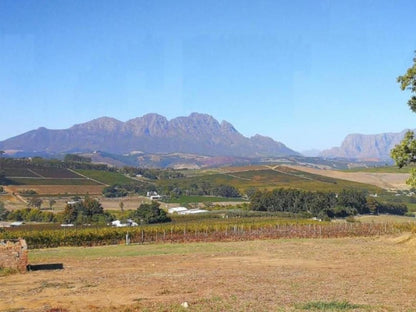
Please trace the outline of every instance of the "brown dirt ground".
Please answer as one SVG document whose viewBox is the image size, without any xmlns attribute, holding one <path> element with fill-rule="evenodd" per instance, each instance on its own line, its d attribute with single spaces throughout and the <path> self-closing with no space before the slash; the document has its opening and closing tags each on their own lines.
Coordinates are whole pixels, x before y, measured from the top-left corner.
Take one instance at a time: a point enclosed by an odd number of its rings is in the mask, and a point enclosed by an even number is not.
<svg viewBox="0 0 416 312">
<path fill-rule="evenodd" d="M 16 193 L 22 190 L 35 190 L 39 195 L 47 194 L 51 194 L 55 195 L 68 193 L 69 194 L 87 194 L 85 193 L 93 194 L 101 194 L 104 187 L 103 185 L 23 185 L 17 186 L 13 185 L 6 188 L 11 191 Z"/>
<path fill-rule="evenodd" d="M 409 174 L 405 173 L 381 173 L 359 172 L 345 172 L 334 170 L 319 169 L 301 166 L 286 166 L 294 169 L 314 174 L 340 179 L 363 183 L 374 185 L 388 190 L 400 190 L 409 189 L 409 185 L 406 185 L 406 181 L 409 177 Z"/>
<path fill-rule="evenodd" d="M 109 256 L 68 256 L 64 259 L 53 256 L 54 249 L 44 251 L 48 258 L 42 259 L 42 251 L 38 251 L 37 262 L 63 262 L 65 269 L 58 271 L 39 271 L 0 277 L 0 311 L 47 311 L 54 307 L 71 311 L 181 311 L 180 302 L 189 302 L 189 311 L 301 311 L 302 304 L 318 301 L 347 301 L 361 306 L 352 311 L 416 311 L 416 247 L 416 237 L 409 234 L 396 237 L 292 240 L 279 240 L 181 245 L 177 244 L 143 246 L 139 245 L 127 246 L 121 250 L 138 252 L 121 257 Z M 140 254 L 141 248 L 149 253 Z M 109 246 L 96 248 L 118 248 Z M 85 251 L 99 250 L 90 248 Z"/>
</svg>

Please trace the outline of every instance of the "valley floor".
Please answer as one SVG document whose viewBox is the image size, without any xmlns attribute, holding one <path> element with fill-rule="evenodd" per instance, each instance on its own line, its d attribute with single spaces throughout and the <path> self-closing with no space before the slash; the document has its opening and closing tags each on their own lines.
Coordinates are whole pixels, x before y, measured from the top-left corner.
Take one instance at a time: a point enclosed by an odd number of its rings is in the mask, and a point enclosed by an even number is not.
<svg viewBox="0 0 416 312">
<path fill-rule="evenodd" d="M 304 311 L 308 305 L 320 302 L 336 307 L 347 301 L 354 311 L 416 311 L 416 236 L 409 234 L 368 238 L 266 240 L 238 242 L 114 246 L 87 248 L 66 248 L 35 250 L 29 250 L 30 264 L 63 263 L 65 270 L 49 271 L 37 271 L 0 277 L 0 311 L 47 311 L 57 307 L 65 311 L 182 311 L 181 302 L 189 303 L 189 311 Z"/>
</svg>

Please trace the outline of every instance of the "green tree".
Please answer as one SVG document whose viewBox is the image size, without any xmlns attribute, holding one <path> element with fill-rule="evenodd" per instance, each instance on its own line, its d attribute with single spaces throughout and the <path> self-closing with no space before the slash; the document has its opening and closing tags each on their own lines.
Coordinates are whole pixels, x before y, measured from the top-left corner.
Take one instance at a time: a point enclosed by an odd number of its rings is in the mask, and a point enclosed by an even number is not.
<svg viewBox="0 0 416 312">
<path fill-rule="evenodd" d="M 416 112 L 416 56 L 413 59 L 413 66 L 407 69 L 407 71 L 404 75 L 397 78 L 397 82 L 399 82 L 402 90 L 410 90 L 413 95 L 411 97 L 408 101 L 408 104 L 410 108 L 413 112 Z M 416 55 L 416 51 L 415 50 L 415 55 Z"/>
<path fill-rule="evenodd" d="M 148 204 L 141 204 L 137 210 L 132 212 L 130 216 L 132 218 L 138 223 L 157 223 L 168 222 L 172 220 L 169 218 L 164 210 L 160 209 L 160 203 L 156 202 L 157 201 L 152 201 L 152 203 Z"/>
<path fill-rule="evenodd" d="M 395 160 L 396 164 L 400 168 L 411 164 L 416 163 L 416 141 L 414 137 L 414 133 L 412 131 L 408 131 L 405 136 L 401 143 L 395 146 L 391 151 L 391 157 Z M 416 112 L 416 57 L 413 57 L 413 65 L 408 69 L 404 75 L 397 78 L 397 82 L 400 83 L 401 90 L 410 90 L 412 94 L 408 102 L 409 108 L 414 112 Z M 416 169 L 412 168 L 410 178 L 405 182 L 412 186 L 416 186 Z"/>
</svg>

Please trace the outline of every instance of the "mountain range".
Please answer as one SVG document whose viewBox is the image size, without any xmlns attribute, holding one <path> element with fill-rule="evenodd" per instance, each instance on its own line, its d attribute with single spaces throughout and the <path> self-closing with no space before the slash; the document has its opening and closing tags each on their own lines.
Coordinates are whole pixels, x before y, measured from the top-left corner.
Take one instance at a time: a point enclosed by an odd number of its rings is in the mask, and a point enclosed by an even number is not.
<svg viewBox="0 0 416 312">
<path fill-rule="evenodd" d="M 219 122 L 211 116 L 206 114 L 193 113 L 186 117 L 179 117 L 169 120 L 159 114 L 149 114 L 123 122 L 109 117 L 103 117 L 84 123 L 75 125 L 68 129 L 53 130 L 42 127 L 5 140 L 0 143 L 0 150 L 9 151 L 19 151 L 27 153 L 45 153 L 52 154 L 75 153 L 87 153 L 95 151 L 101 151 L 114 154 L 143 153 L 186 153 L 211 156 L 262 157 L 275 156 L 300 155 L 282 143 L 258 134 L 249 138 L 244 136 L 235 129 L 232 124 L 226 121 Z"/>
<path fill-rule="evenodd" d="M 346 136 L 341 145 L 341 146 L 322 151 L 319 155 L 320 157 L 329 158 L 343 158 L 348 159 L 371 160 L 391 160 L 390 155 L 390 150 L 401 141 L 408 130 L 404 130 L 397 133 L 385 133 L 372 135 L 358 134 L 350 134 Z"/>
</svg>

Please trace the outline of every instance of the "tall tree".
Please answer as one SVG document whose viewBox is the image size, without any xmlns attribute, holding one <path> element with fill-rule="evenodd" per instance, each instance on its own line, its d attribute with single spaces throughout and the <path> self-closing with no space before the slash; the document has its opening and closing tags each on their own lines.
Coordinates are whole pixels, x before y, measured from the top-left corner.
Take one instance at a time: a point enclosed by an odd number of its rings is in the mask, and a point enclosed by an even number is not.
<svg viewBox="0 0 416 312">
<path fill-rule="evenodd" d="M 391 156 L 395 161 L 399 168 L 412 164 L 416 163 L 416 140 L 412 131 L 408 131 L 405 136 L 401 143 L 395 146 L 391 151 Z M 416 50 L 415 52 L 415 56 L 413 59 L 413 65 L 409 68 L 407 70 L 405 74 L 397 78 L 397 82 L 400 83 L 401 90 L 410 90 L 412 94 L 408 102 L 410 109 L 414 112 L 416 112 Z M 416 169 L 412 167 L 411 173 L 411 177 L 405 182 L 414 187 L 416 186 Z"/>
</svg>

